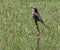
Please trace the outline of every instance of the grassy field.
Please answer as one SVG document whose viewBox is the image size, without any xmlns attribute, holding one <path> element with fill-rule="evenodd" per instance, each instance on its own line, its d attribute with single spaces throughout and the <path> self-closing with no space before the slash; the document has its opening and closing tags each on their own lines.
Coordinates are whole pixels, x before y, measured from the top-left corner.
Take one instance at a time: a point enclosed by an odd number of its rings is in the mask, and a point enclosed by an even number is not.
<svg viewBox="0 0 60 50">
<path fill-rule="evenodd" d="M 32 6 L 36 5 L 38 8 L 40 14 L 42 18 L 45 23 L 49 28 L 48 30 L 46 27 L 45 27 L 39 22 L 38 21 L 39 27 L 40 31 L 41 29 L 40 38 L 40 49 L 38 50 L 60 50 L 60 0 L 0 0 L 0 50 L 35 50 L 36 46 L 36 30 L 37 32 L 36 28 L 33 18 L 31 16 L 31 6 Z"/>
</svg>

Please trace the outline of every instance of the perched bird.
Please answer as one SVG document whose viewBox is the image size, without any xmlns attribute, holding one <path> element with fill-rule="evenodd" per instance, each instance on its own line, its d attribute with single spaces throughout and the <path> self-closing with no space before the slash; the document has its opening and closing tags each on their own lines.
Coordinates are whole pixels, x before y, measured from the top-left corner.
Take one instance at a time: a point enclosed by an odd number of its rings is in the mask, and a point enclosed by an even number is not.
<svg viewBox="0 0 60 50">
<path fill-rule="evenodd" d="M 34 20 L 37 27 L 38 28 L 37 20 L 38 21 L 40 21 L 44 26 L 44 23 L 39 13 L 38 14 L 38 10 L 36 6 L 31 7 L 32 9 L 32 16 Z"/>
</svg>

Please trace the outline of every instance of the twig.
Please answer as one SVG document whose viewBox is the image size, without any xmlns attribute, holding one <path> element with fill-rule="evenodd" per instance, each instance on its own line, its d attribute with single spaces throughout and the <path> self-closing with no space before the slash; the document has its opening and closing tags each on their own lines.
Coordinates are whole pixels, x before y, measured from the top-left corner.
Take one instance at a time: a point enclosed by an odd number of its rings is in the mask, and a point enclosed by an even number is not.
<svg viewBox="0 0 60 50">
<path fill-rule="evenodd" d="M 36 43 L 37 41 L 36 50 L 39 50 L 39 45 L 40 37 L 39 39 L 40 34 L 40 31 L 38 27 L 37 26 L 37 29 L 38 33 L 37 31 L 36 35 L 37 40 Z"/>
</svg>

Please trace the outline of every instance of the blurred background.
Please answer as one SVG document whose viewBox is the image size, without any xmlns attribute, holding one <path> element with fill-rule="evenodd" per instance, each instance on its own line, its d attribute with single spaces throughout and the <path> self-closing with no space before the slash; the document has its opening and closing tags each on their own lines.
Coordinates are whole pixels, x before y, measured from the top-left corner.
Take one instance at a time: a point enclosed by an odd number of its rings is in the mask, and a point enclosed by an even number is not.
<svg viewBox="0 0 60 50">
<path fill-rule="evenodd" d="M 37 32 L 36 27 L 34 21 L 31 14 L 32 14 L 31 7 L 35 5 L 38 7 L 38 10 L 42 18 L 45 23 L 49 28 L 48 30 L 46 27 L 45 27 L 39 22 L 38 21 L 40 32 L 41 30 L 40 37 L 40 45 L 39 43 L 40 50 L 60 50 L 60 0 L 0 0 L 0 50 L 35 50 L 36 46 L 36 30 Z"/>
</svg>

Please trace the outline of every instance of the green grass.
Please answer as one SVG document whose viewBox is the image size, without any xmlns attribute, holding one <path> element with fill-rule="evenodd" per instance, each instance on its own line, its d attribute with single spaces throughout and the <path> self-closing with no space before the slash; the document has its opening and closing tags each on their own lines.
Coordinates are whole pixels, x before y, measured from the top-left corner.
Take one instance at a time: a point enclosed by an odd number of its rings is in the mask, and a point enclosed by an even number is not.
<svg viewBox="0 0 60 50">
<path fill-rule="evenodd" d="M 50 29 L 49 31 L 46 27 L 42 26 L 43 25 L 39 22 L 38 22 L 40 30 L 42 31 L 40 34 L 40 50 L 60 50 L 60 1 L 58 0 L 0 0 L 0 50 L 35 50 L 36 46 L 36 28 L 33 18 L 31 16 L 31 6 L 32 6 L 36 5 L 38 8 L 40 14 L 42 18 L 45 23 Z"/>
</svg>

